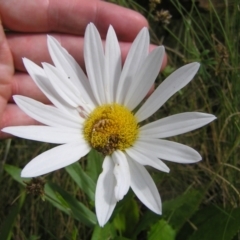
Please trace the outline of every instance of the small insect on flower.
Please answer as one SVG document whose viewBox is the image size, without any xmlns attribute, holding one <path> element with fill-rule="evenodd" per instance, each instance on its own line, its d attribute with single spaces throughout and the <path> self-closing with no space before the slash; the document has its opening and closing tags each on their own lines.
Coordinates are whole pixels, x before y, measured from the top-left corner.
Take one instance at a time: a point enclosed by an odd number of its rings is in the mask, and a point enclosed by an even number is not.
<svg viewBox="0 0 240 240">
<path fill-rule="evenodd" d="M 123 66 L 120 47 L 113 27 L 109 26 L 104 49 L 100 35 L 95 26 L 91 22 L 86 29 L 84 41 L 84 58 L 87 75 L 68 52 L 52 37 L 48 36 L 47 41 L 48 47 L 54 66 L 43 62 L 43 69 L 25 57 L 23 61 L 26 69 L 36 84 L 52 103 L 52 105 L 46 105 L 33 99 L 23 96 L 14 96 L 14 100 L 21 110 L 44 125 L 32 126 L 17 126 L 4 128 L 2 131 L 21 137 L 60 145 L 49 150 L 32 159 L 21 172 L 21 177 L 36 177 L 59 169 L 74 163 L 87 154 L 93 148 L 100 152 L 104 155 L 103 170 L 98 178 L 95 196 L 96 214 L 100 226 L 104 226 L 111 216 L 116 205 L 127 193 L 130 187 L 145 206 L 160 215 L 162 211 L 161 199 L 157 187 L 145 167 L 147 165 L 164 172 L 169 172 L 169 168 L 163 160 L 181 163 L 195 163 L 201 160 L 199 153 L 190 147 L 171 141 L 163 139 L 188 132 L 204 126 L 215 119 L 214 115 L 197 112 L 189 112 L 172 115 L 144 125 L 140 123 L 157 111 L 172 95 L 176 93 L 191 81 L 199 68 L 199 63 L 193 63 L 185 65 L 167 77 L 141 106 L 137 108 L 153 85 L 161 67 L 165 55 L 163 46 L 158 46 L 149 53 L 149 35 L 147 27 L 141 30 L 134 41 Z M 27 189 L 42 193 L 40 184 L 38 191 L 30 184 Z"/>
</svg>

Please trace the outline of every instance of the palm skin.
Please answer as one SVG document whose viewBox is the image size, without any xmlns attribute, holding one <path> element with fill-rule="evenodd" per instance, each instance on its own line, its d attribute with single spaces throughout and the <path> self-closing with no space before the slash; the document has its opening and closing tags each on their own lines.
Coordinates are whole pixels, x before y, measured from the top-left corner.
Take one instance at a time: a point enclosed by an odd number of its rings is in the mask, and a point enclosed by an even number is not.
<svg viewBox="0 0 240 240">
<path fill-rule="evenodd" d="M 114 27 L 120 41 L 123 59 L 123 61 L 133 40 L 141 28 L 148 25 L 146 19 L 138 13 L 133 11 L 113 4 L 98 0 L 46 0 L 42 1 L 22 0 L 0 0 L 0 102 L 0 129 L 9 126 L 28 125 L 39 124 L 24 113 L 23 113 L 13 101 L 12 96 L 17 94 L 29 97 L 47 104 L 50 102 L 39 90 L 26 72 L 21 59 L 25 57 L 40 65 L 41 62 L 47 62 L 51 63 L 50 57 L 48 53 L 46 39 L 46 34 L 51 35 L 58 39 L 61 43 L 77 61 L 84 68 L 83 51 L 83 37 L 86 26 L 89 22 L 93 22 L 97 27 L 103 39 L 104 39 L 108 28 L 110 24 Z M 0 131 L 0 138 L 5 138 L 10 136 Z M 163 68 L 166 64 L 166 57 L 163 66 Z"/>
</svg>

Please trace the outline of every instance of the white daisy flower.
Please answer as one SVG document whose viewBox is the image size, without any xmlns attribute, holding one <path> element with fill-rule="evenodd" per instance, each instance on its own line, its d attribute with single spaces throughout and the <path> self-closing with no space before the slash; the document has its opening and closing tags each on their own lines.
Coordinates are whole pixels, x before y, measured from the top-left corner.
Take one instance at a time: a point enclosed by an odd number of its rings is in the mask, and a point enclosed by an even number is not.
<svg viewBox="0 0 240 240">
<path fill-rule="evenodd" d="M 191 81 L 199 67 L 199 63 L 193 63 L 183 66 L 172 74 L 164 81 L 135 113 L 133 111 L 144 98 L 156 79 L 164 57 L 164 47 L 160 46 L 149 53 L 149 34 L 147 28 L 142 29 L 132 44 L 124 65 L 121 65 L 121 52 L 114 29 L 110 26 L 107 35 L 104 50 L 99 33 L 93 24 L 88 24 L 85 34 L 84 54 L 87 76 L 77 63 L 59 43 L 52 37 L 48 37 L 47 41 L 50 54 L 55 66 L 45 63 L 42 68 L 27 59 L 23 59 L 26 69 L 37 85 L 53 104 L 50 106 L 24 96 L 14 96 L 15 103 L 28 115 L 45 125 L 42 126 L 24 126 L 6 127 L 2 131 L 23 138 L 57 144 L 62 144 L 37 156 L 27 164 L 21 173 L 21 177 L 36 177 L 64 167 L 77 161 L 84 156 L 93 148 L 104 155 L 103 170 L 98 179 L 95 196 L 96 212 L 99 224 L 102 227 L 109 219 L 117 202 L 122 199 L 131 187 L 141 202 L 157 214 L 161 214 L 161 200 L 157 188 L 148 172 L 144 166 L 148 165 L 161 171 L 169 172 L 169 167 L 160 159 L 180 163 L 194 163 L 200 161 L 201 157 L 198 152 L 188 146 L 162 139 L 191 131 L 209 123 L 215 119 L 213 115 L 197 112 L 190 112 L 173 115 L 142 126 L 140 123 L 156 112 L 168 99 Z"/>
</svg>

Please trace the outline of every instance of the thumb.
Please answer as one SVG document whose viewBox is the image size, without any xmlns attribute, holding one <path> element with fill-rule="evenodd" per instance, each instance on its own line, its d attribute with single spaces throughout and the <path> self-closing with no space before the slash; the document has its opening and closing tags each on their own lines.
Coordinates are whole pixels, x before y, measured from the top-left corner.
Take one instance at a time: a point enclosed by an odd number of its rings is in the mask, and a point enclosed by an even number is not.
<svg viewBox="0 0 240 240">
<path fill-rule="evenodd" d="M 0 122 L 4 121 L 3 120 L 2 117 L 8 101 L 11 96 L 11 83 L 14 72 L 14 67 L 12 55 L 7 41 L 2 23 L 1 18 L 0 19 Z"/>
</svg>

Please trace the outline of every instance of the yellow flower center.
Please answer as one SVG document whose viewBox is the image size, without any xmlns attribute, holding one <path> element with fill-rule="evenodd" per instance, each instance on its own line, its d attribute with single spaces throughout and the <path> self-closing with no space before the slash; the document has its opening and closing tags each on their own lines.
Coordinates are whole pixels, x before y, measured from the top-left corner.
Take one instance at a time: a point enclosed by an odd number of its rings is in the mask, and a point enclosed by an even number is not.
<svg viewBox="0 0 240 240">
<path fill-rule="evenodd" d="M 88 117 L 84 123 L 83 132 L 85 138 L 93 148 L 105 155 L 110 155 L 116 150 L 123 150 L 133 145 L 138 136 L 139 128 L 136 117 L 125 107 L 121 105 L 115 103 L 113 104 L 108 104 L 97 107 Z"/>
</svg>

